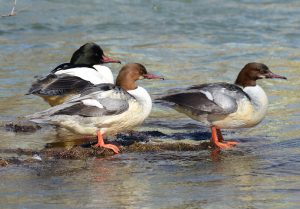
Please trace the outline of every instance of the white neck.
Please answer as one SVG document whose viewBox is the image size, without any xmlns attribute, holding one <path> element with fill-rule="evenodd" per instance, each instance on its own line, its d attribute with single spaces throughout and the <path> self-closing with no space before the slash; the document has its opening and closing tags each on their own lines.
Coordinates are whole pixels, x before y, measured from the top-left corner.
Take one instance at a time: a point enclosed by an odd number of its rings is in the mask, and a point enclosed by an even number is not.
<svg viewBox="0 0 300 209">
<path fill-rule="evenodd" d="M 244 92 L 248 94 L 251 100 L 251 102 L 255 110 L 255 113 L 257 117 L 262 117 L 261 119 L 264 117 L 267 111 L 268 103 L 268 99 L 266 94 L 262 88 L 258 85 L 254 86 L 250 86 L 243 88 Z"/>
<path fill-rule="evenodd" d="M 150 96 L 147 91 L 143 88 L 139 86 L 136 89 L 127 91 L 130 94 L 135 97 L 135 98 L 141 106 L 143 111 L 144 116 L 146 117 L 150 114 L 152 107 L 152 101 Z"/>
</svg>

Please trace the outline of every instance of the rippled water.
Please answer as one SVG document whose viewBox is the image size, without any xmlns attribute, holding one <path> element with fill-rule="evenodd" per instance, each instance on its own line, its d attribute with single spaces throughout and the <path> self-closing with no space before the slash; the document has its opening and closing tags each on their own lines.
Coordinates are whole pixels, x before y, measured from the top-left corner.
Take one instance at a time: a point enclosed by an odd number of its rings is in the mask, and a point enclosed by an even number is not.
<svg viewBox="0 0 300 209">
<path fill-rule="evenodd" d="M 0 169 L 0 208 L 215 208 L 300 208 L 300 180 L 300 79 L 300 37 L 300 1 L 249 1 L 215 1 L 178 0 L 168 1 L 125 1 L 121 0 L 101 1 L 69 1 L 55 0 L 41 1 L 19 0 L 17 4 L 17 17 L 0 18 L 0 102 L 1 120 L 9 120 L 44 109 L 48 107 L 41 99 L 31 96 L 24 96 L 35 76 L 45 74 L 58 64 L 69 60 L 73 51 L 83 43 L 92 41 L 100 44 L 108 55 L 126 62 L 142 62 L 149 71 L 167 77 L 165 81 L 144 81 L 140 82 L 155 98 L 172 88 L 207 82 L 225 81 L 232 82 L 239 71 L 246 63 L 254 61 L 266 63 L 273 72 L 287 76 L 289 81 L 265 80 L 258 82 L 268 94 L 270 102 L 268 114 L 263 122 L 254 128 L 224 132 L 227 138 L 234 138 L 241 142 L 237 148 L 223 152 L 216 156 L 209 151 L 195 152 L 175 152 L 122 154 L 105 159 L 90 159 L 86 161 L 64 161 L 26 166 L 11 166 Z M 137 130 L 157 130 L 170 135 L 179 134 L 179 139 L 197 143 L 207 135 L 207 130 L 188 118 L 170 109 L 155 105 L 150 118 Z M 42 148 L 47 143 L 60 140 L 52 130 L 40 131 L 33 134 L 16 134 L 0 130 L 1 138 L 0 148 Z M 7 14 L 11 9 L 12 1 L 0 0 L 0 14 Z M 121 66 L 116 64 L 110 65 L 116 75 Z M 155 140 L 175 140 L 158 138 Z"/>
</svg>

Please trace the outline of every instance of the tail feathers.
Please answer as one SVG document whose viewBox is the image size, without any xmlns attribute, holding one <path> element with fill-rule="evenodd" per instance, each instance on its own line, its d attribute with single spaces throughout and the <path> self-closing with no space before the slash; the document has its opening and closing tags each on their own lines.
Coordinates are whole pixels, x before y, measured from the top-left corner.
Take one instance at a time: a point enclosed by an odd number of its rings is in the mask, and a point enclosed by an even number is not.
<svg viewBox="0 0 300 209">
<path fill-rule="evenodd" d="M 35 94 L 39 94 L 43 89 L 46 85 L 50 84 L 53 80 L 53 79 L 57 78 L 57 76 L 53 74 L 50 74 L 45 77 L 40 78 L 35 82 L 33 83 L 28 91 L 25 95 Z"/>
<path fill-rule="evenodd" d="M 158 97 L 153 99 L 153 103 L 158 104 L 160 105 L 169 107 L 174 108 L 175 104 L 172 102 L 167 100 L 166 97 L 167 96 L 161 96 L 163 97 Z"/>
<path fill-rule="evenodd" d="M 65 74 L 58 75 L 50 74 L 46 77 L 38 80 L 34 83 L 32 85 L 27 94 L 35 94 L 45 96 L 62 96 L 68 94 L 76 94 L 83 90 L 83 89 L 94 86 L 90 81 L 88 81 L 76 76 L 72 76 Z"/>
</svg>

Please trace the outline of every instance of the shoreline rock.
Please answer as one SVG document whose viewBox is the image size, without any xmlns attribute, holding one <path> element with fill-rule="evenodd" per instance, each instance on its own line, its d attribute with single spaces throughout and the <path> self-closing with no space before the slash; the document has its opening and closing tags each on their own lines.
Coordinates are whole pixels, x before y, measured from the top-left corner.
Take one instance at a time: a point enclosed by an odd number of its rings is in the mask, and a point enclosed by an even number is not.
<svg viewBox="0 0 300 209">
<path fill-rule="evenodd" d="M 17 164 L 34 163 L 41 162 L 49 160 L 85 160 L 89 158 L 103 158 L 114 155 L 113 151 L 105 148 L 96 148 L 92 147 L 85 148 L 81 146 L 74 146 L 73 148 L 67 149 L 63 147 L 59 147 L 45 148 L 39 151 L 35 150 L 25 149 L 0 149 L 0 153 L 5 154 L 17 154 L 20 158 L 25 155 L 26 159 L 22 160 L 17 157 L 5 158 L 0 158 L 0 167 L 5 167 L 11 164 Z M 191 144 L 179 142 L 173 143 L 153 143 L 135 142 L 128 146 L 120 146 L 121 152 L 120 154 L 125 153 L 137 153 L 154 152 L 173 151 L 177 151 L 181 152 L 186 151 L 198 151 L 211 149 L 210 142 L 203 142 L 199 144 Z"/>
</svg>

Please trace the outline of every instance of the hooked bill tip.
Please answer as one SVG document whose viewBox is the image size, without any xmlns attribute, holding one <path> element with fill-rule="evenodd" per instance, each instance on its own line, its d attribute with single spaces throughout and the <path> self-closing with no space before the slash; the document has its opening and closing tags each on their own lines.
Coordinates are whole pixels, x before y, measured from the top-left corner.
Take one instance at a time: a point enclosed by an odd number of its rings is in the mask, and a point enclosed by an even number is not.
<svg viewBox="0 0 300 209">
<path fill-rule="evenodd" d="M 284 76 L 278 75 L 274 73 L 268 73 L 270 74 L 266 75 L 266 78 L 269 78 L 274 79 L 272 78 L 278 79 L 282 79 L 286 80 L 288 79 Z"/>
<path fill-rule="evenodd" d="M 153 74 L 144 74 L 143 77 L 147 79 L 159 79 L 164 80 L 164 77 L 155 75 Z"/>
</svg>

